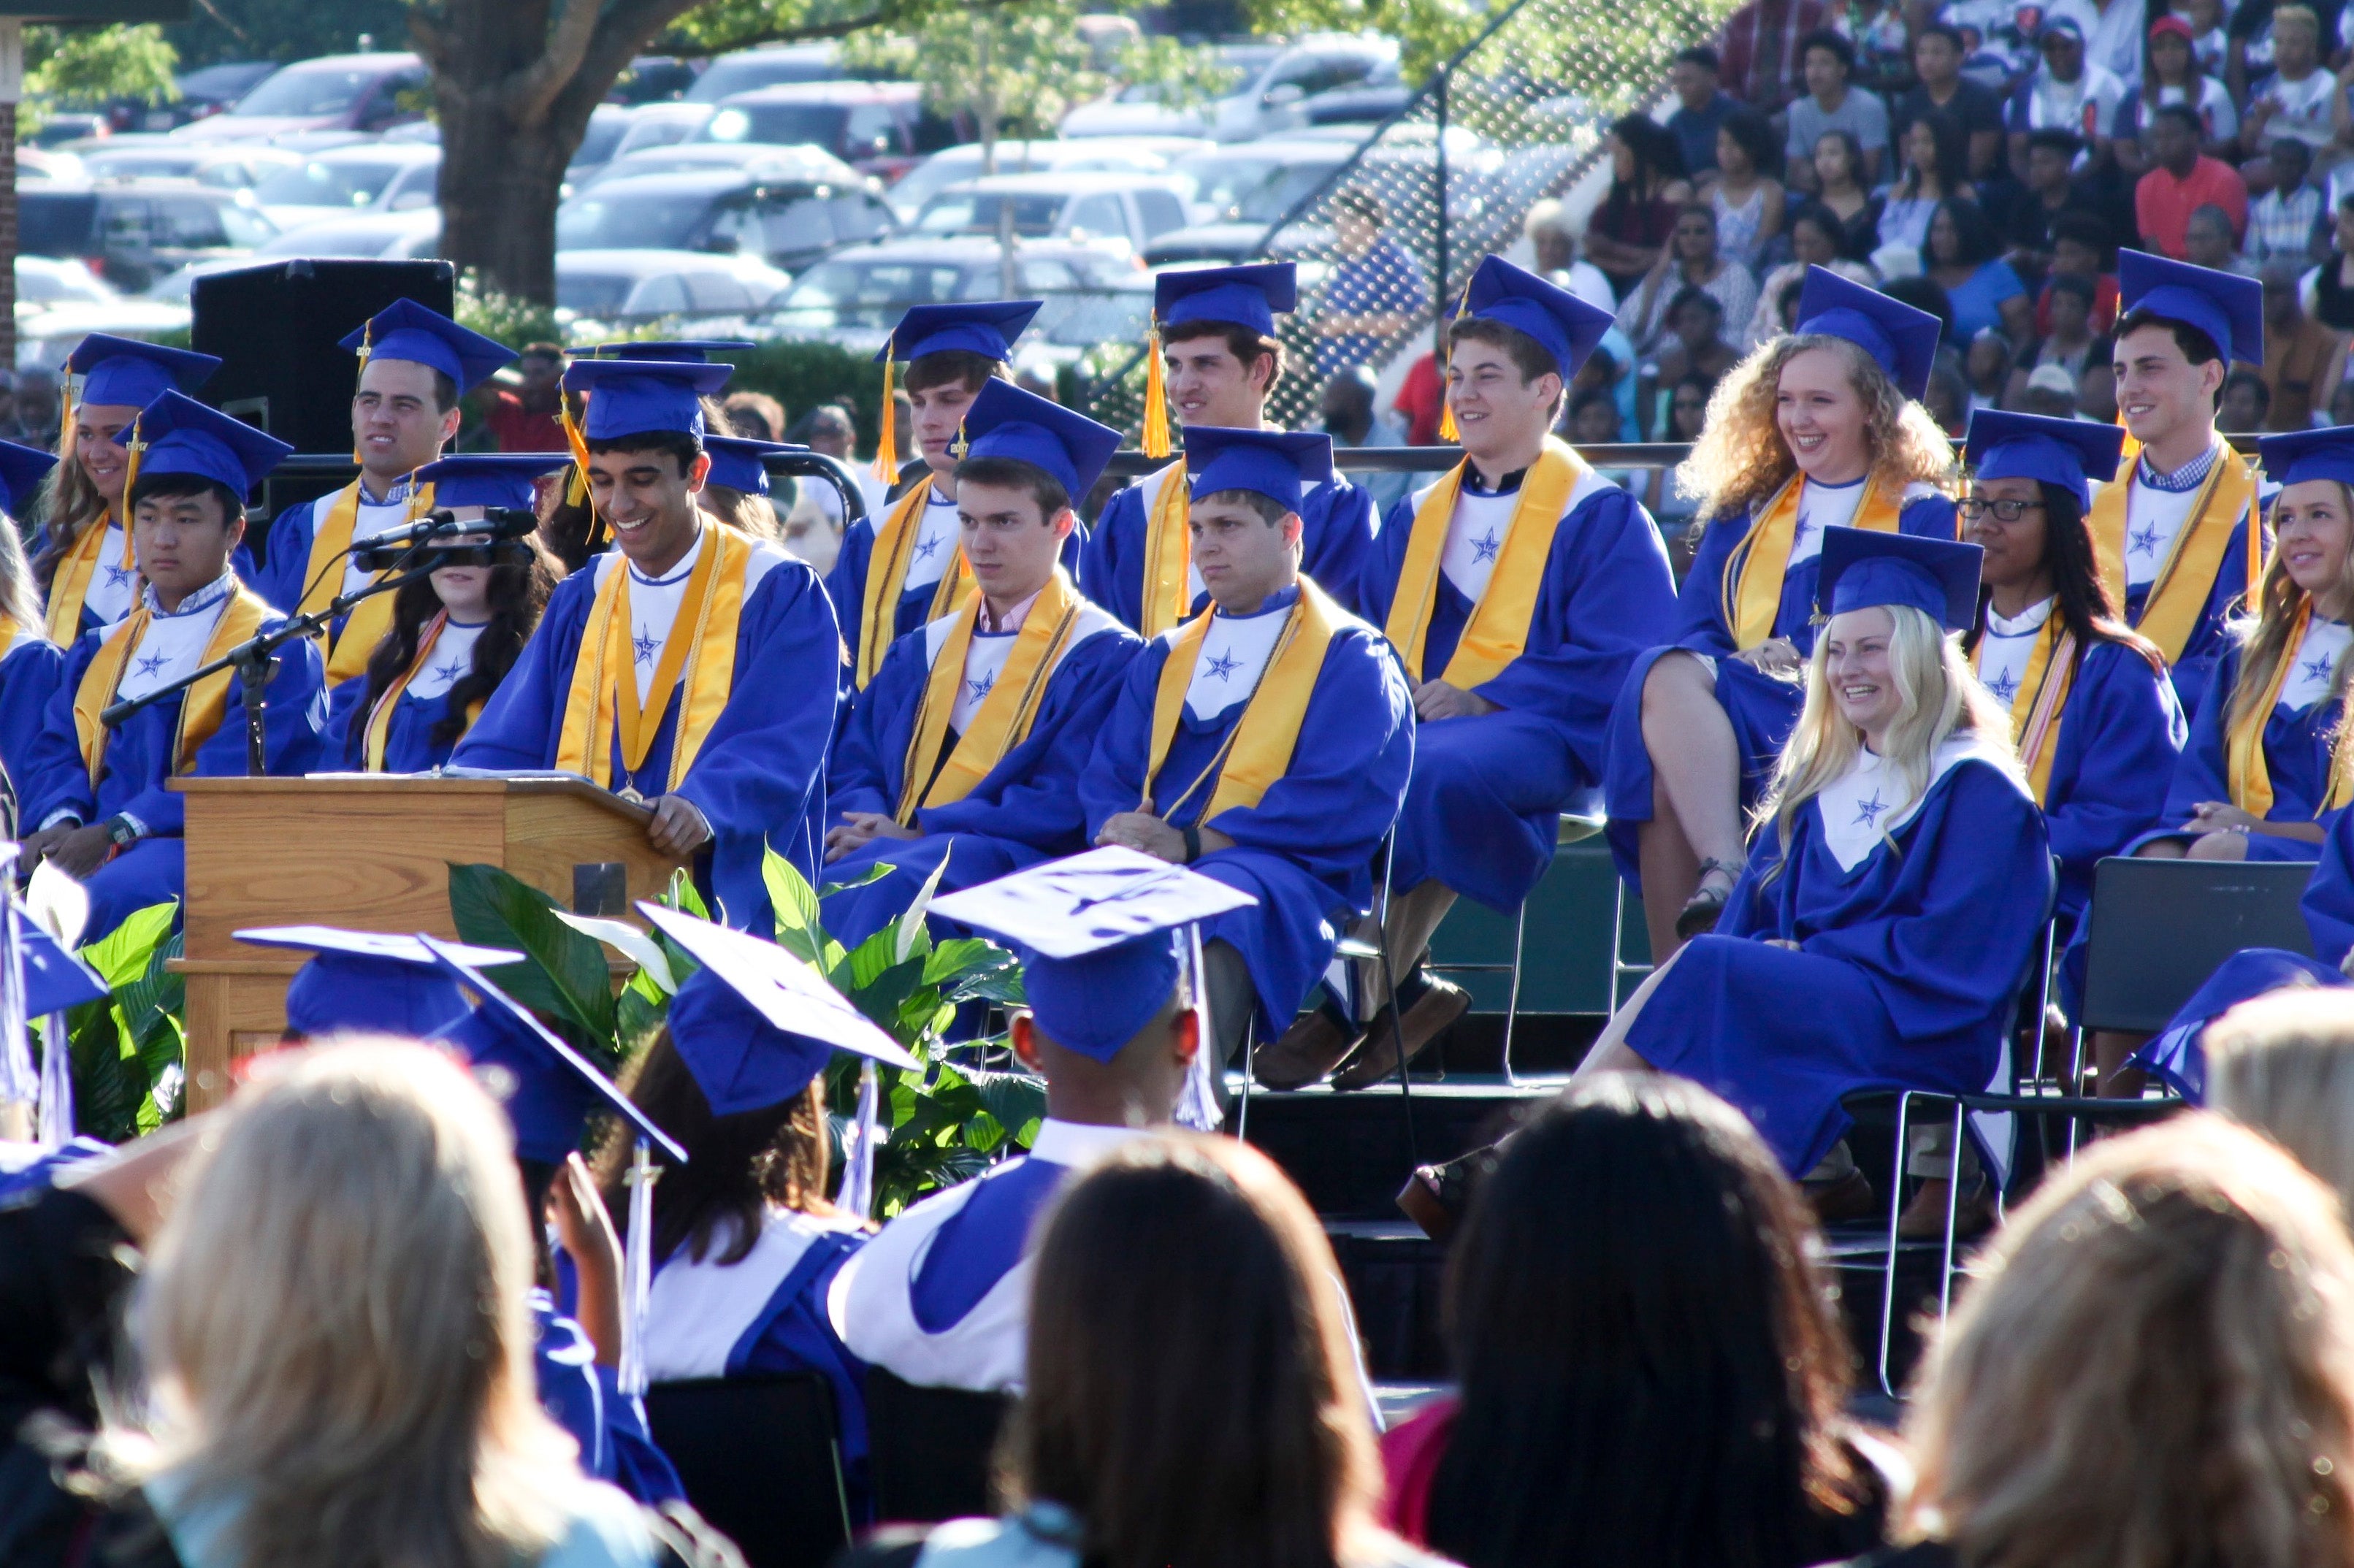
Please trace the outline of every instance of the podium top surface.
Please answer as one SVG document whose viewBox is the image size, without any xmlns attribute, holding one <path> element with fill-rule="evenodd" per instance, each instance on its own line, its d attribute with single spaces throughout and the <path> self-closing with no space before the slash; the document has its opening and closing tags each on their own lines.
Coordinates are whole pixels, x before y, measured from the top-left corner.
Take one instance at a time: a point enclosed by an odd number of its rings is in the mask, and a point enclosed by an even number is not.
<svg viewBox="0 0 2354 1568">
<path fill-rule="evenodd" d="M 652 808 L 625 799 L 586 779 L 565 778 L 509 778 L 356 774 L 353 773 L 292 777 L 182 776 L 168 780 L 169 789 L 193 796 L 299 796 L 393 794 L 429 792 L 441 796 L 512 796 L 574 798 L 639 823 L 652 821 Z"/>
</svg>

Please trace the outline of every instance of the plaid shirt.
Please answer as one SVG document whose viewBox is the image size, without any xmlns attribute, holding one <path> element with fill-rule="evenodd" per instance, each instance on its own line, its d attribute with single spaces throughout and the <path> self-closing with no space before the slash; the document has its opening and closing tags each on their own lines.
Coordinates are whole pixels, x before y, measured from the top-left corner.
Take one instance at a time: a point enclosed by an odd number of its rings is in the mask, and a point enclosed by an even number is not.
<svg viewBox="0 0 2354 1568">
<path fill-rule="evenodd" d="M 1805 90 L 1797 40 L 1824 26 L 1825 10 L 1819 0 L 1751 0 L 1727 18 L 1721 52 L 1721 86 L 1732 96 L 1769 114 L 1784 108 Z"/>
<path fill-rule="evenodd" d="M 2312 236 L 2324 210 L 2320 189 L 2306 182 L 2285 201 L 2276 188 L 2251 204 L 2243 253 L 2250 262 L 2261 262 L 2278 258 L 2291 259 L 2302 265 L 2310 260 Z"/>
</svg>

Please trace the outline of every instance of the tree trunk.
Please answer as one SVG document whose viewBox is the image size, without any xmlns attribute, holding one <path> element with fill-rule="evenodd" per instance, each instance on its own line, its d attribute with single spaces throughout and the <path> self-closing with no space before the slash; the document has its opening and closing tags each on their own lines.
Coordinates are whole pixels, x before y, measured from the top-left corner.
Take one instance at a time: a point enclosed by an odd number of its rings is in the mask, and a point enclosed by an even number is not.
<svg viewBox="0 0 2354 1568">
<path fill-rule="evenodd" d="M 441 253 L 463 270 L 472 270 L 485 287 L 547 305 L 554 302 L 554 217 L 565 168 L 581 139 L 582 125 L 564 126 L 546 117 L 527 127 L 514 124 L 497 95 L 484 94 L 458 107 L 442 101 L 440 113 L 443 154 L 439 188 L 443 225 Z"/>
</svg>

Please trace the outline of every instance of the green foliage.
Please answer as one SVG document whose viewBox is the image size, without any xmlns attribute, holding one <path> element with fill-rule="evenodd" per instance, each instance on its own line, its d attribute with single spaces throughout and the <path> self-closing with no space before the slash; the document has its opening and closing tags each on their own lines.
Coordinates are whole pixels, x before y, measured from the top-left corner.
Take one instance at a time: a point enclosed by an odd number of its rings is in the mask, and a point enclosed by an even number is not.
<svg viewBox="0 0 2354 1568">
<path fill-rule="evenodd" d="M 737 366 L 726 390 L 766 392 L 782 403 L 790 419 L 797 419 L 815 407 L 832 402 L 850 408 L 860 433 L 860 447 L 870 446 L 878 429 L 883 370 L 867 356 L 853 354 L 833 344 L 818 342 L 771 342 L 749 350 L 715 355 Z"/>
<path fill-rule="evenodd" d="M 1097 69 L 1092 49 L 1076 26 L 1081 7 L 1072 0 L 1009 0 L 986 7 L 929 6 L 888 27 L 860 32 L 843 41 L 843 60 L 854 70 L 912 79 L 922 85 L 928 106 L 941 116 L 962 116 L 976 125 L 993 111 L 999 134 L 1010 137 L 1051 136 L 1068 110 L 1104 92 L 1110 79 Z"/>
<path fill-rule="evenodd" d="M 1182 109 L 1205 103 L 1235 90 L 1241 73 L 1235 69 L 1220 63 L 1214 47 L 1188 43 L 1164 36 L 1151 36 L 1130 42 L 1120 56 L 1119 76 L 1124 83 L 1154 87 L 1159 102 L 1168 107 Z"/>
<path fill-rule="evenodd" d="M 620 1016 L 603 946 L 557 916 L 559 906 L 552 897 L 493 865 L 450 865 L 449 895 L 453 921 L 462 941 L 523 951 L 525 959 L 484 972 L 520 1003 L 551 1019 L 553 1028 L 609 1071 L 617 1071 L 625 1054 Z M 645 1033 L 642 1014 L 631 1020 Z"/>
<path fill-rule="evenodd" d="M 91 108 L 120 99 L 153 105 L 177 100 L 179 93 L 174 79 L 179 57 L 156 24 L 118 25 L 91 28 L 36 27 L 27 28 L 25 96 L 52 108 Z"/>
<path fill-rule="evenodd" d="M 464 326 L 516 349 L 534 342 L 562 342 L 563 335 L 556 318 L 553 305 L 536 302 L 486 287 L 471 270 L 459 279 L 454 316 Z"/>
<path fill-rule="evenodd" d="M 401 49 L 409 46 L 404 0 L 204 0 L 189 8 L 187 19 L 164 28 L 164 36 L 190 67 L 236 60 L 294 60 L 356 50 L 365 37 L 377 49 Z"/>
<path fill-rule="evenodd" d="M 77 1131 L 111 1142 L 122 1142 L 153 1130 L 178 1115 L 185 1059 L 185 980 L 165 967 L 182 952 L 182 938 L 171 929 L 177 904 L 169 902 L 136 911 L 103 940 L 80 948 L 80 957 L 111 987 L 111 998 L 77 1006 L 67 1014 L 67 1038 L 71 1054 Z"/>
</svg>

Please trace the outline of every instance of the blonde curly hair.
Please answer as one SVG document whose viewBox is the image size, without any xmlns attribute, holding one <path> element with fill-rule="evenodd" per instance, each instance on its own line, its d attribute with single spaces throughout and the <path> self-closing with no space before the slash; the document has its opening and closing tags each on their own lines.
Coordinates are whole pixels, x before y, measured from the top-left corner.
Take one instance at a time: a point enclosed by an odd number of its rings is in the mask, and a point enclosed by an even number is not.
<svg viewBox="0 0 2354 1568">
<path fill-rule="evenodd" d="M 1900 500 L 1906 486 L 1919 482 L 1949 490 L 1956 463 L 1951 444 L 1920 404 L 1903 395 L 1861 348 L 1843 338 L 1819 334 L 1779 336 L 1754 351 L 1720 382 L 1710 400 L 1702 434 L 1678 471 L 1678 490 L 1700 502 L 1698 519 L 1703 523 L 1760 505 L 1787 482 L 1797 466 L 1776 423 L 1776 402 L 1782 368 L 1802 353 L 1819 348 L 1840 355 L 1848 366 L 1850 384 L 1868 410 L 1866 442 L 1874 458 L 1869 480 L 1893 502 Z"/>
</svg>

